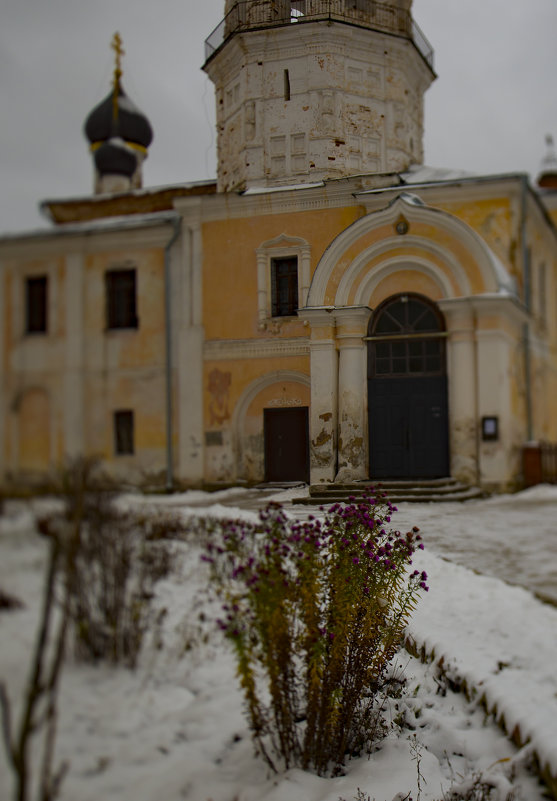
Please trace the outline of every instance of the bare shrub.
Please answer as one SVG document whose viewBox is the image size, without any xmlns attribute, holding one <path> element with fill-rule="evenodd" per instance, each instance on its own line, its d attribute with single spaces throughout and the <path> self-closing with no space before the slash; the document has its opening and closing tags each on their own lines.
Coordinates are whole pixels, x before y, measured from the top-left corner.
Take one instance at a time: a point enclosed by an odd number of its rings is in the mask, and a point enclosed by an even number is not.
<svg viewBox="0 0 557 801">
<path fill-rule="evenodd" d="M 24 604 L 20 599 L 6 592 L 0 588 L 0 611 L 8 611 L 23 608 Z"/>
<path fill-rule="evenodd" d="M 35 787 L 36 801 L 54 801 L 58 796 L 61 784 L 68 767 L 67 763 L 62 763 L 57 770 L 53 770 L 55 740 L 57 717 L 57 699 L 63 661 L 69 617 L 70 596 L 65 578 L 64 552 L 65 548 L 58 536 L 52 536 L 50 544 L 46 572 L 45 587 L 36 641 L 30 667 L 29 677 L 22 701 L 22 712 L 17 727 L 13 724 L 12 705 L 5 684 L 0 681 L 0 702 L 3 740 L 9 763 L 15 775 L 15 801 L 28 801 Z M 36 759 L 37 747 L 42 754 L 40 760 Z M 55 603 L 58 592 L 60 603 Z"/>
<path fill-rule="evenodd" d="M 145 520 L 140 516 L 119 510 L 115 502 L 116 489 L 103 477 L 94 460 L 79 459 L 67 465 L 60 474 L 57 490 L 64 501 L 64 514 L 48 516 L 39 522 L 39 529 L 48 536 L 58 537 L 60 531 L 71 531 L 73 535 L 62 538 L 67 545 L 66 560 L 67 580 L 70 593 L 69 613 L 72 623 L 76 655 L 80 658 L 93 661 L 105 659 L 131 667 L 135 667 L 144 636 L 151 626 L 161 622 L 161 611 L 156 616 L 152 608 L 155 583 L 168 574 L 171 567 L 171 556 L 164 542 L 148 540 Z"/>
</svg>

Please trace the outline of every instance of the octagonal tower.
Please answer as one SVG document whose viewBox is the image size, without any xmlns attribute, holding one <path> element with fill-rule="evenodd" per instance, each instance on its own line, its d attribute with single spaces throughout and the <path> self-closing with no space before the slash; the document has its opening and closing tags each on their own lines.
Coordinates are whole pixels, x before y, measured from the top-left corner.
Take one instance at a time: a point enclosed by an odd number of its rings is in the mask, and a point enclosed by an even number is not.
<svg viewBox="0 0 557 801">
<path fill-rule="evenodd" d="M 367 173 L 399 172 L 423 161 L 423 97 L 434 77 L 432 49 L 411 17 L 411 0 L 395 0 L 380 3 L 373 0 L 225 0 L 225 18 L 206 41 L 206 60 L 203 68 L 215 84 L 217 113 L 218 191 L 240 190 L 255 186 L 275 186 L 304 183 Z"/>
</svg>

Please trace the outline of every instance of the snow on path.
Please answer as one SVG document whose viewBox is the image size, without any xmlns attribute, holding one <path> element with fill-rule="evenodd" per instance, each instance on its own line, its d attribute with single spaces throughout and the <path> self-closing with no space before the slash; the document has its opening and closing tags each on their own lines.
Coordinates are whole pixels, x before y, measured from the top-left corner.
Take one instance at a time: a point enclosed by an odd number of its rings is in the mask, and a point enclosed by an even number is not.
<svg viewBox="0 0 557 801">
<path fill-rule="evenodd" d="M 417 525 L 421 528 L 428 550 L 479 572 L 500 578 L 512 584 L 519 584 L 557 605 L 557 486 L 541 485 L 513 495 L 501 495 L 485 500 L 460 503 L 420 504 L 401 503 L 393 522 L 400 529 Z"/>
<path fill-rule="evenodd" d="M 71 753 L 72 771 L 62 797 L 82 801 L 101 797 L 111 801 L 150 801 L 155 798 L 227 801 L 235 795 L 242 801 L 337 801 L 340 795 L 352 800 L 355 785 L 373 791 L 378 801 L 392 799 L 395 789 L 405 788 L 415 774 L 406 742 L 387 742 L 376 757 L 355 762 L 344 779 L 333 782 L 292 770 L 275 782 L 270 780 L 263 766 L 253 759 L 229 654 L 220 646 L 208 660 L 201 658 L 197 667 L 192 656 L 177 658 L 185 643 L 180 620 L 200 573 L 198 560 L 188 564 L 192 584 L 161 583 L 161 602 L 178 614 L 169 620 L 167 630 L 175 632 L 174 646 L 157 656 L 151 668 L 144 662 L 136 675 L 101 667 L 92 669 L 68 667 L 63 683 L 64 711 L 60 729 L 60 753 Z M 393 524 L 400 528 L 418 523 L 428 546 L 415 565 L 429 573 L 430 592 L 422 597 L 408 629 L 418 644 L 443 661 L 445 670 L 485 695 L 490 710 L 495 705 L 510 732 L 518 723 L 523 740 L 528 737 L 542 760 L 557 777 L 557 609 L 541 603 L 528 591 L 490 576 L 474 574 L 469 568 L 513 573 L 516 583 L 536 580 L 534 565 L 549 587 L 557 565 L 554 552 L 557 488 L 537 488 L 527 493 L 460 505 L 403 505 Z M 2 674 L 9 677 L 13 691 L 22 686 L 21 659 L 30 646 L 34 628 L 31 601 L 39 596 L 44 543 L 31 533 L 33 515 L 27 510 L 0 524 L 1 545 L 0 578 L 6 589 L 24 597 L 31 606 L 0 621 L 2 638 Z M 180 498 L 172 510 L 185 514 L 253 519 L 254 511 L 222 505 L 233 497 L 213 495 L 214 506 L 193 508 L 203 497 Z M 437 707 L 426 710 L 430 738 L 438 737 L 440 761 L 448 742 L 465 737 L 469 722 L 463 709 L 462 723 L 449 715 L 443 725 Z M 442 775 L 429 750 L 424 756 L 429 777 L 438 789 Z M 525 547 L 527 570 L 512 570 L 512 559 L 520 568 L 519 547 Z M 448 562 L 435 553 L 451 554 L 457 560 L 470 560 L 468 567 Z M 479 749 L 479 731 L 476 725 L 469 731 Z M 307 514 L 313 510 L 292 506 L 289 512 Z M 491 748 L 487 752 L 492 763 L 501 756 Z M 519 798 L 536 799 L 534 790 Z M 144 498 L 146 506 L 161 507 Z"/>
<path fill-rule="evenodd" d="M 418 566 L 428 572 L 431 591 L 422 598 L 408 628 L 419 646 L 451 666 L 454 674 L 484 696 L 489 710 L 496 709 L 497 719 L 504 718 L 505 728 L 511 734 L 518 726 L 520 741 L 530 741 L 542 764 L 557 781 L 557 608 L 540 603 L 524 586 L 557 603 L 557 486 L 538 486 L 514 495 L 495 496 L 491 499 L 466 503 L 400 504 L 392 525 L 404 531 L 417 523 L 420 527 L 428 549 L 415 560 Z M 276 500 L 288 501 L 298 491 L 277 494 Z M 288 511 L 295 516 L 301 508 L 292 505 Z M 473 575 L 470 570 L 488 573 L 492 575 Z M 306 512 L 316 512 L 315 508 L 305 507 Z M 447 558 L 464 564 L 454 564 Z"/>
<path fill-rule="evenodd" d="M 497 709 L 497 719 L 504 717 L 506 730 L 511 734 L 518 725 L 521 741 L 531 742 L 543 766 L 547 765 L 553 777 L 557 776 L 557 609 L 541 603 L 523 588 L 510 586 L 492 577 L 472 575 L 469 570 L 424 552 L 416 562 L 420 568 L 427 570 L 430 592 L 422 597 L 410 622 L 409 631 L 419 646 L 424 645 L 428 654 L 435 653 L 436 660 L 444 656 L 445 670 L 456 678 L 463 679 L 486 698 L 488 710 Z"/>
</svg>

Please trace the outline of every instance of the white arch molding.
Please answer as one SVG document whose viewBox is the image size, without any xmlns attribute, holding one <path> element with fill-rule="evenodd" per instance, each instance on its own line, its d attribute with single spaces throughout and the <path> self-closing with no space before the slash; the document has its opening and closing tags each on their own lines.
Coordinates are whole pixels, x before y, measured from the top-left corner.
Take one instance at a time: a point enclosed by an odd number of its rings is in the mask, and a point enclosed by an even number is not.
<svg viewBox="0 0 557 801">
<path fill-rule="evenodd" d="M 411 232 L 414 224 L 427 224 L 448 236 L 461 248 L 467 252 L 482 274 L 486 292 L 516 295 L 516 288 L 514 280 L 490 248 L 474 230 L 461 220 L 445 211 L 427 206 L 417 199 L 403 192 L 384 209 L 366 215 L 355 222 L 337 236 L 329 245 L 318 264 L 309 289 L 307 305 L 311 307 L 325 306 L 326 289 L 337 265 L 347 251 L 357 245 L 358 240 L 386 226 L 394 226 L 402 213 L 408 223 Z M 432 240 L 410 234 L 384 238 L 361 251 L 349 264 L 338 286 L 333 303 L 336 307 L 345 305 L 355 283 L 368 263 L 385 255 L 391 267 L 398 262 L 398 269 L 406 268 L 416 261 L 423 270 L 427 268 L 445 293 L 445 297 L 455 297 L 455 292 L 447 278 L 433 260 L 429 261 L 423 254 L 429 253 L 447 265 L 455 279 L 461 296 L 470 295 L 470 284 L 464 268 L 453 251 Z M 394 249 L 408 249 L 408 253 L 389 259 L 388 254 Z M 368 302 L 358 291 L 358 302 Z M 413 254 L 417 250 L 422 252 L 415 258 Z"/>
<path fill-rule="evenodd" d="M 242 438 L 248 409 L 255 398 L 264 390 L 273 385 L 286 381 L 300 384 L 307 388 L 311 389 L 311 383 L 310 376 L 300 372 L 291 370 L 277 370 L 255 379 L 244 389 L 235 406 L 231 419 L 231 426 L 233 441 L 233 450 L 236 457 L 236 474 L 238 478 L 242 476 L 244 457 Z"/>
<path fill-rule="evenodd" d="M 357 290 L 353 301 L 353 305 L 369 305 L 369 300 L 377 286 L 386 278 L 395 273 L 404 270 L 420 273 L 430 278 L 437 284 L 444 298 L 451 298 L 456 296 L 452 285 L 446 274 L 435 264 L 422 257 L 398 255 L 382 261 L 380 265 L 369 270 L 361 282 Z M 347 295 L 351 288 L 348 282 L 343 286 L 341 281 L 337 294 L 337 301 L 339 305 L 347 305 L 348 301 Z M 464 275 L 464 288 L 463 295 L 468 295 L 470 290 L 468 279 Z M 361 266 L 361 270 L 365 270 L 365 266 Z"/>
</svg>

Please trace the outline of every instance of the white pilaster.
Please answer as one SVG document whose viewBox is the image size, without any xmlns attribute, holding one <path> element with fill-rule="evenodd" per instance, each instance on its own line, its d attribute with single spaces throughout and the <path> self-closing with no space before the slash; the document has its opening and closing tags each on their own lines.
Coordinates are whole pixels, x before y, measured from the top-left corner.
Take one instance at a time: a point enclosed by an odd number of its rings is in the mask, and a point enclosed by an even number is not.
<svg viewBox="0 0 557 801">
<path fill-rule="evenodd" d="M 4 480 L 7 467 L 7 443 L 5 437 L 5 422 L 7 418 L 8 412 L 6 378 L 7 366 L 4 362 L 5 345 L 4 334 L 4 325 L 0 325 L 0 483 Z M 4 267 L 0 262 L 0 319 L 5 320 L 6 311 L 5 307 L 4 280 Z"/>
<path fill-rule="evenodd" d="M 467 483 L 475 484 L 479 481 L 478 464 L 477 379 L 475 329 L 475 313 L 468 299 L 441 301 L 438 304 L 445 316 L 448 331 L 447 352 L 450 453 L 451 476 Z"/>
<path fill-rule="evenodd" d="M 335 341 L 335 324 L 334 309 L 330 307 L 302 308 L 297 314 L 311 325 L 310 348 L 311 396 L 310 419 L 310 480 L 312 484 L 333 482 L 335 477 L 337 461 L 337 433 L 338 411 L 337 407 L 338 359 Z"/>
<path fill-rule="evenodd" d="M 202 324 L 202 271 L 203 257 L 200 212 L 198 207 L 192 205 L 191 209 L 185 209 L 180 259 L 180 280 L 176 282 L 176 290 L 173 294 L 173 302 L 177 304 L 176 314 L 177 322 L 177 345 L 176 349 L 177 391 L 176 417 L 178 428 L 178 447 L 177 470 L 178 478 L 194 483 L 202 481 L 204 468 L 203 417 L 203 352 L 204 330 Z"/>
<path fill-rule="evenodd" d="M 479 297 L 472 300 L 476 312 L 479 460 L 479 472 L 482 485 L 489 489 L 502 490 L 512 486 L 522 469 L 522 447 L 526 438 L 527 428 L 524 410 L 522 416 L 518 410 L 526 401 L 516 393 L 517 384 L 523 384 L 517 375 L 522 376 L 524 347 L 522 327 L 525 319 L 524 310 L 520 309 L 508 297 L 492 298 Z M 482 439 L 480 429 L 482 417 L 498 417 L 498 438 L 494 440 Z"/>
<path fill-rule="evenodd" d="M 67 255 L 66 260 L 65 293 L 66 297 L 65 369 L 63 390 L 64 394 L 63 405 L 64 409 L 63 428 L 64 454 L 73 458 L 84 455 L 84 386 L 83 382 L 84 368 L 84 289 L 83 285 L 84 273 L 83 257 L 79 254 L 75 253 Z"/>
<path fill-rule="evenodd" d="M 366 372 L 367 354 L 364 338 L 367 332 L 368 323 L 372 312 L 367 306 L 335 309 L 335 315 L 337 330 L 337 343 L 339 350 L 338 407 L 338 469 L 336 482 L 344 482 L 367 478 L 368 473 L 368 454 L 369 450 L 367 416 L 367 377 Z"/>
</svg>

